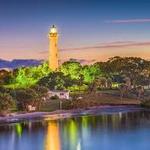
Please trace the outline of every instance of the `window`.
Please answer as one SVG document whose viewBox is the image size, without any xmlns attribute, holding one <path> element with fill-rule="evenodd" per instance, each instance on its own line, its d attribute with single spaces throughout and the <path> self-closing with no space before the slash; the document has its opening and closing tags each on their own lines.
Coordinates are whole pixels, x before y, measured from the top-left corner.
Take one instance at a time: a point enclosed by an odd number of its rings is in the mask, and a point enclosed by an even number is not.
<svg viewBox="0 0 150 150">
<path fill-rule="evenodd" d="M 60 96 L 63 96 L 64 94 L 65 93 L 60 93 Z"/>
</svg>

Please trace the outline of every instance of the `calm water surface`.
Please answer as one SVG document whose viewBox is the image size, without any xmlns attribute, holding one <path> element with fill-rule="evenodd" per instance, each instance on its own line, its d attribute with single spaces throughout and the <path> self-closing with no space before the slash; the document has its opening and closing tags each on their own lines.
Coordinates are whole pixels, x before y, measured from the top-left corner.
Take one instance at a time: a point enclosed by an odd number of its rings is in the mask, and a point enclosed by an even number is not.
<svg viewBox="0 0 150 150">
<path fill-rule="evenodd" d="M 31 122 L 30 120 L 25 122 L 6 125 L 0 125 L 0 150 L 150 150 L 150 113 L 145 111 L 136 111 L 138 112 L 119 113 L 119 112 L 111 114 L 103 114 L 96 116 L 85 116 L 68 119 L 64 119 L 55 121 L 51 121 L 45 120 Z"/>
</svg>

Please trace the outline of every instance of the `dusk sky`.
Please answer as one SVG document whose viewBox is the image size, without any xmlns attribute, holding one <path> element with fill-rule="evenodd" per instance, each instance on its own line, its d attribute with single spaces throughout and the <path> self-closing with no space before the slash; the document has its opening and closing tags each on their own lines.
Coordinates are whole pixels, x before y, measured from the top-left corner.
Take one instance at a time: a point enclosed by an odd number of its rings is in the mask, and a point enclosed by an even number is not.
<svg viewBox="0 0 150 150">
<path fill-rule="evenodd" d="M 14 59 L 18 58 L 23 59 L 47 59 L 48 55 L 48 35 L 49 27 L 54 24 L 58 27 L 59 33 L 59 41 L 60 59 L 65 60 L 71 58 L 85 59 L 102 61 L 114 56 L 135 56 L 150 59 L 150 0 L 0 0 L 0 58 L 5 59 Z"/>
</svg>

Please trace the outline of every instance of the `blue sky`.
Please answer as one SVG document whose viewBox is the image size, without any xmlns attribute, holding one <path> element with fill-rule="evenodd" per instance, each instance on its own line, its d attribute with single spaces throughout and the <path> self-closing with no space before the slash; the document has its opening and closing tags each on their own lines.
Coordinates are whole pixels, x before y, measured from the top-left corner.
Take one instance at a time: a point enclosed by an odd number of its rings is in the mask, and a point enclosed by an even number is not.
<svg viewBox="0 0 150 150">
<path fill-rule="evenodd" d="M 46 59 L 48 55 L 48 39 L 47 37 L 50 25 L 54 24 L 58 27 L 59 33 L 59 39 L 60 59 L 67 59 L 71 58 L 88 59 L 105 60 L 110 57 L 118 55 L 123 56 L 137 56 L 149 59 L 150 55 L 150 0 L 12 0 L 0 0 L 0 50 L 1 54 L 0 58 L 10 59 L 17 58 L 27 58 Z M 109 46 L 113 44 L 116 46 Z M 125 42 L 127 46 L 124 46 Z"/>
</svg>

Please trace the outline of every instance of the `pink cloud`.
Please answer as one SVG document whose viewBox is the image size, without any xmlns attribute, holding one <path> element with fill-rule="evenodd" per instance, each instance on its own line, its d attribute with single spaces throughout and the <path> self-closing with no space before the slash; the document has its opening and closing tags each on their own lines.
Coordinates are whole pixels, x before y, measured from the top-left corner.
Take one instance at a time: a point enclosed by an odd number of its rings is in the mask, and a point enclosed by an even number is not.
<svg viewBox="0 0 150 150">
<path fill-rule="evenodd" d="M 104 43 L 100 43 L 96 45 L 91 46 L 79 47 L 62 48 L 58 49 L 60 50 L 60 55 L 59 55 L 61 60 L 73 58 L 78 59 L 84 59 L 89 60 L 94 59 L 97 61 L 105 61 L 114 56 L 129 57 L 129 56 L 134 57 L 140 57 L 145 59 L 149 59 L 150 57 L 150 50 L 149 52 L 150 46 L 150 41 L 113 41 L 115 42 Z M 48 51 L 41 51 L 40 53 L 39 51 L 39 56 L 45 56 L 46 59 L 48 55 Z"/>
<path fill-rule="evenodd" d="M 120 50 L 124 48 L 128 49 L 132 47 L 136 48 L 140 47 L 144 47 L 142 46 L 146 47 L 150 46 L 150 41 L 139 42 L 135 41 L 114 41 L 116 42 L 103 43 L 96 45 L 91 46 L 79 47 L 62 48 L 58 49 L 62 52 L 71 52 L 82 51 L 97 50 L 101 50 L 103 49 L 108 50 L 112 49 L 115 50 L 120 49 Z M 48 51 L 40 51 L 39 54 L 42 55 L 47 55 L 48 53 Z"/>
<path fill-rule="evenodd" d="M 117 23 L 115 24 L 124 23 L 149 23 L 150 22 L 150 18 L 146 18 L 148 19 L 124 19 L 116 20 L 112 20 L 104 21 L 107 23 Z"/>
<path fill-rule="evenodd" d="M 150 46 L 150 41 L 145 42 L 141 42 L 127 41 L 122 42 L 120 41 L 116 41 L 118 42 L 113 42 L 109 43 L 101 44 L 93 46 L 83 47 L 68 48 L 63 48 L 59 50 L 64 51 L 70 50 L 68 51 L 83 50 L 98 49 L 105 48 L 105 49 L 110 48 L 121 48 L 135 46 Z"/>
</svg>

